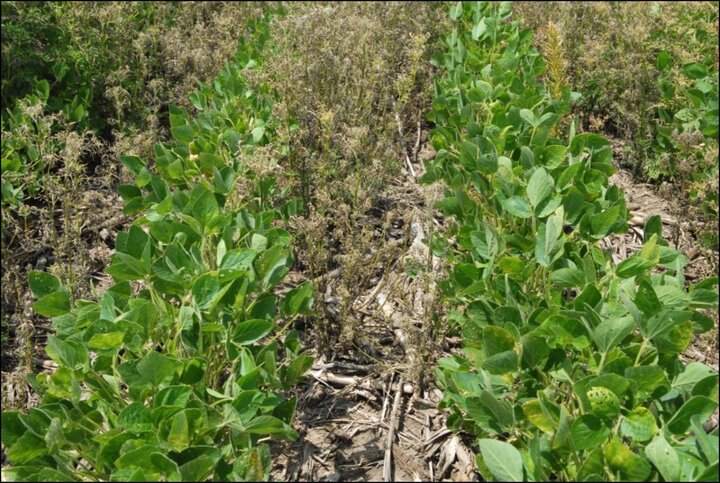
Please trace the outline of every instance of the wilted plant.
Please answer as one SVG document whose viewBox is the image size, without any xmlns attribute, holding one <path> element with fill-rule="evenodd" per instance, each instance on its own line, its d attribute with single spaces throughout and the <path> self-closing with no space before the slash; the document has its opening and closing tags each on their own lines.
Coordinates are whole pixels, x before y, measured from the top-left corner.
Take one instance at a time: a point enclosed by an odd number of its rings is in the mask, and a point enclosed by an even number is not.
<svg viewBox="0 0 720 483">
<path fill-rule="evenodd" d="M 284 122 L 280 132 L 288 137 L 291 148 L 283 164 L 288 173 L 286 184 L 303 202 L 303 216 L 293 222 L 297 236 L 301 267 L 313 278 L 323 276 L 342 266 L 339 275 L 332 279 L 333 297 L 338 298 L 338 310 L 343 314 L 334 321 L 329 315 L 316 323 L 318 338 L 329 341 L 341 333 L 343 342 L 352 342 L 357 334 L 351 305 L 366 289 L 378 270 L 376 260 L 369 263 L 366 257 L 372 249 L 380 250 L 385 241 L 380 229 L 371 227 L 369 211 L 380 204 L 389 185 L 398 177 L 405 155 L 405 142 L 398 133 L 398 117 L 405 126 L 404 135 L 415 143 L 418 121 L 429 104 L 431 67 L 427 61 L 429 46 L 442 26 L 438 6 L 431 4 L 353 2 L 325 4 L 297 2 L 288 4 L 288 15 L 272 24 L 272 52 L 259 75 L 280 95 L 276 112 Z M 319 344 L 329 350 L 332 344 Z"/>
</svg>

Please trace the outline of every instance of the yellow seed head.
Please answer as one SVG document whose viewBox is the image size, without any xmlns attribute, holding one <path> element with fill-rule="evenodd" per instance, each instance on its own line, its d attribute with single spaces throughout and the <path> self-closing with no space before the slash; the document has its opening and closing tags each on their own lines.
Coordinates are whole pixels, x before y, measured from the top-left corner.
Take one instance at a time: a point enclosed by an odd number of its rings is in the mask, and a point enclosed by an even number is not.
<svg viewBox="0 0 720 483">
<path fill-rule="evenodd" d="M 541 49 L 548 68 L 547 75 L 547 82 L 551 95 L 558 100 L 562 95 L 562 90 L 568 83 L 566 72 L 567 63 L 564 56 L 563 42 L 562 33 L 559 27 L 553 22 L 549 22 L 544 30 L 544 38 L 541 44 Z"/>
</svg>

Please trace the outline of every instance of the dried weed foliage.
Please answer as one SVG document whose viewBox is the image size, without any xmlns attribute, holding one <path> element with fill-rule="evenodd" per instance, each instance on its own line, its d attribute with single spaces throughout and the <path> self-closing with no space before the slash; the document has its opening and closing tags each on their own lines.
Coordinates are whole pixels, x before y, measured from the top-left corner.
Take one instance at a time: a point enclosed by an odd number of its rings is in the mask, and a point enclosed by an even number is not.
<svg viewBox="0 0 720 483">
<path fill-rule="evenodd" d="M 32 298 L 27 286 L 27 272 L 32 269 L 48 269 L 62 279 L 76 295 L 87 295 L 89 287 L 86 277 L 90 270 L 89 245 L 82 235 L 83 229 L 90 220 L 87 213 L 77 209 L 82 206 L 88 179 L 85 160 L 100 153 L 105 145 L 89 130 L 78 132 L 64 121 L 62 113 L 48 114 L 35 106 L 27 111 L 37 128 L 31 132 L 2 133 L 8 136 L 24 135 L 28 140 L 32 138 L 41 148 L 50 144 L 58 148 L 42 151 L 42 161 L 34 175 L 39 177 L 44 186 L 44 196 L 35 203 L 22 205 L 18 213 L 3 212 L 2 250 L 2 271 L 3 371 L 11 369 L 16 362 L 21 372 L 27 372 L 35 363 L 35 346 L 44 333 L 42 324 L 36 324 L 30 309 Z M 28 402 L 29 392 L 24 388 L 3 387 L 16 398 L 2 403 L 23 405 Z M 62 125 L 61 131 L 46 129 L 52 124 Z M 17 377 L 10 377 L 8 381 L 19 381 Z"/>
<path fill-rule="evenodd" d="M 322 4 L 302 2 L 289 4 L 287 16 L 275 20 L 271 33 L 274 49 L 260 75 L 280 96 L 275 112 L 287 121 L 285 128 L 292 148 L 285 162 L 292 191 L 304 201 L 307 212 L 294 225 L 303 270 L 311 277 L 319 277 L 341 267 L 330 298 L 338 300 L 338 312 L 319 321 L 319 336 L 328 338 L 331 331 L 347 343 L 356 336 L 350 305 L 375 278 L 382 261 L 373 257 L 386 241 L 390 215 L 381 208 L 385 188 L 392 179 L 401 177 L 407 143 L 414 144 L 417 129 L 429 103 L 431 83 L 430 45 L 445 20 L 443 9 L 427 3 L 391 3 L 357 2 Z M 398 133 L 398 118 L 403 127 L 405 140 Z"/>
</svg>

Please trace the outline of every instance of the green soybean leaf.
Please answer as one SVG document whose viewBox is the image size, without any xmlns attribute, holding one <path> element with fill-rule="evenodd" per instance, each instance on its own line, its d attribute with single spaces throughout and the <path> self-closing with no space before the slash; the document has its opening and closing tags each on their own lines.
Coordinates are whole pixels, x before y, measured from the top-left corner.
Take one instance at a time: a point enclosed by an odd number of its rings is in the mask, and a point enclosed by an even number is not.
<svg viewBox="0 0 720 483">
<path fill-rule="evenodd" d="M 59 471 L 52 468 L 42 468 L 38 474 L 34 477 L 32 481 L 47 482 L 66 482 L 77 481 L 72 477 L 65 473 Z"/>
<path fill-rule="evenodd" d="M 119 422 L 123 428 L 129 431 L 136 430 L 144 430 L 152 428 L 152 422 L 150 412 L 144 404 L 139 402 L 133 402 L 122 410 L 119 415 Z"/>
<path fill-rule="evenodd" d="M 693 308 L 712 308 L 717 306 L 718 302 L 718 294 L 717 290 L 701 289 L 695 289 L 690 292 L 690 306 Z M 685 294 L 681 292 L 680 296 L 684 298 Z"/>
<path fill-rule="evenodd" d="M 646 318 L 654 317 L 662 308 L 662 304 L 660 302 L 654 289 L 647 279 L 644 278 L 639 282 L 638 291 L 633 302 Z M 643 329 L 643 324 L 640 324 L 640 328 Z M 645 337 L 649 337 L 646 333 Z"/>
<path fill-rule="evenodd" d="M 696 63 L 689 63 L 683 66 L 683 71 L 685 75 L 692 79 L 700 79 L 706 76 L 707 72 L 706 68 L 703 64 L 695 62 Z"/>
<path fill-rule="evenodd" d="M 177 464 L 172 460 L 163 454 L 158 452 L 150 454 L 150 460 L 154 467 L 156 469 L 166 476 L 168 481 L 180 481 L 182 477 L 181 476 Z"/>
<path fill-rule="evenodd" d="M 531 423 L 543 431 L 549 434 L 553 434 L 556 430 L 557 424 L 549 415 L 544 412 L 538 399 L 533 399 L 523 404 L 522 408 L 525 415 Z"/>
<path fill-rule="evenodd" d="M 46 347 L 46 351 L 50 358 L 59 364 L 73 370 L 77 369 L 80 366 L 87 365 L 88 361 L 88 356 L 87 349 L 81 341 L 73 340 L 63 340 L 56 336 L 49 335 Z"/>
<path fill-rule="evenodd" d="M 203 310 L 208 309 L 220 291 L 220 285 L 217 273 L 215 272 L 210 272 L 202 275 L 195 280 L 192 287 L 192 292 L 193 298 L 200 309 Z"/>
<path fill-rule="evenodd" d="M 519 113 L 520 117 L 524 120 L 531 126 L 535 128 L 539 127 L 540 121 L 536 116 L 532 110 L 528 109 L 521 109 Z"/>
<path fill-rule="evenodd" d="M 275 245 L 260 255 L 255 262 L 255 268 L 262 283 L 263 287 L 269 288 L 282 279 L 287 271 L 288 254 L 283 247 L 279 245 Z"/>
<path fill-rule="evenodd" d="M 313 363 L 313 358 L 302 354 L 292 361 L 288 366 L 285 376 L 285 382 L 289 385 L 294 385 L 300 382 Z"/>
<path fill-rule="evenodd" d="M 522 355 L 522 360 L 526 368 L 533 368 L 539 364 L 548 356 L 550 349 L 544 338 L 535 336 L 532 333 L 523 335 L 521 339 Z"/>
<path fill-rule="evenodd" d="M 680 463 L 678 455 L 674 448 L 669 444 L 662 434 L 654 438 L 652 442 L 645 447 L 645 453 L 648 458 L 657 469 L 665 481 L 679 481 L 680 475 Z"/>
<path fill-rule="evenodd" d="M 718 461 L 718 456 L 719 452 L 717 434 L 713 437 L 707 434 L 703 426 L 701 418 L 697 416 L 691 417 L 691 427 L 696 439 L 697 445 L 707 462 L 712 463 Z"/>
<path fill-rule="evenodd" d="M 532 167 L 535 163 L 535 157 L 533 151 L 527 146 L 521 146 L 520 162 L 522 167 L 528 169 Z"/>
<path fill-rule="evenodd" d="M 294 440 L 298 438 L 298 433 L 287 424 L 275 417 L 271 416 L 260 416 L 253 419 L 249 422 L 245 424 L 245 431 L 250 433 L 261 434 L 279 434 L 290 440 Z"/>
<path fill-rule="evenodd" d="M 574 268 L 564 268 L 555 271 L 550 274 L 551 281 L 557 286 L 561 288 L 582 288 L 586 285 L 585 272 L 582 270 Z"/>
<path fill-rule="evenodd" d="M 531 204 L 534 209 L 538 207 L 544 199 L 550 195 L 554 187 L 554 179 L 549 175 L 545 169 L 541 167 L 535 171 L 528 182 L 527 189 L 527 195 Z"/>
<path fill-rule="evenodd" d="M 614 373 L 604 373 L 598 376 L 592 377 L 588 382 L 588 386 L 599 386 L 607 388 L 614 392 L 621 400 L 631 385 L 630 381 L 619 375 Z"/>
<path fill-rule="evenodd" d="M 620 216 L 620 209 L 617 205 L 598 213 L 585 212 L 589 220 L 590 231 L 589 235 L 598 240 L 603 238 L 609 234 L 617 223 Z"/>
<path fill-rule="evenodd" d="M 498 261 L 498 267 L 505 273 L 513 275 L 520 275 L 524 273 L 527 267 L 525 261 L 521 258 L 517 256 L 503 256 Z"/>
<path fill-rule="evenodd" d="M 139 176 L 142 170 L 146 168 L 145 164 L 142 159 L 136 156 L 125 155 L 121 155 L 120 159 L 123 164 L 134 176 Z"/>
<path fill-rule="evenodd" d="M 15 465 L 21 465 L 47 453 L 48 451 L 45 441 L 31 432 L 26 432 L 24 435 L 17 439 L 13 445 L 7 449 L 7 458 Z"/>
<path fill-rule="evenodd" d="M 516 371 L 518 364 L 518 354 L 513 350 L 509 350 L 507 351 L 495 354 L 483 360 L 482 365 L 490 374 L 504 374 Z"/>
<path fill-rule="evenodd" d="M 634 321 L 631 317 L 627 317 L 609 319 L 602 321 L 594 330 L 592 336 L 599 350 L 606 353 L 613 349 L 621 341 L 632 332 L 635 327 Z"/>
<path fill-rule="evenodd" d="M 189 98 L 192 104 L 198 111 L 202 111 L 205 109 L 204 106 L 206 103 L 206 98 L 201 92 L 197 91 L 190 94 Z"/>
<path fill-rule="evenodd" d="M 189 143 L 193 140 L 194 134 L 192 127 L 188 124 L 177 126 L 171 128 L 171 133 L 174 139 L 182 143 Z"/>
<path fill-rule="evenodd" d="M 476 166 L 481 154 L 480 152 L 480 148 L 477 144 L 473 142 L 468 140 L 464 140 L 461 144 L 459 149 L 460 157 L 460 161 L 466 168 L 471 169 Z"/>
<path fill-rule="evenodd" d="M 475 169 L 484 174 L 489 175 L 495 173 L 498 169 L 498 158 L 495 146 L 492 142 L 485 138 L 478 136 L 473 141 L 465 140 L 460 144 L 460 161 L 467 169 L 471 170 Z"/>
<path fill-rule="evenodd" d="M 547 233 L 551 231 L 546 225 L 541 225 L 535 244 L 535 260 L 542 266 L 547 267 L 551 265 L 552 261 L 552 252 L 554 251 L 556 244 L 556 239 Z"/>
<path fill-rule="evenodd" d="M 60 290 L 42 297 L 33 304 L 33 309 L 37 314 L 48 317 L 56 317 L 69 313 L 71 308 L 70 299 L 70 294 L 64 290 Z"/>
<path fill-rule="evenodd" d="M 483 343 L 486 354 L 490 356 L 506 351 L 513 350 L 515 345 L 515 340 L 511 333 L 505 328 L 497 326 L 488 326 L 483 329 Z"/>
<path fill-rule="evenodd" d="M 545 198 L 540 204 L 535 211 L 538 218 L 544 218 L 552 213 L 561 205 L 563 200 L 561 196 L 557 195 L 556 196 L 550 197 Z"/>
<path fill-rule="evenodd" d="M 718 471 L 719 465 L 717 461 L 703 470 L 697 477 L 696 481 L 701 482 L 714 482 L 718 480 Z M 717 136 L 717 131 L 718 130 L 714 131 L 714 135 Z"/>
<path fill-rule="evenodd" d="M 496 148 L 493 142 L 485 137 L 480 136 L 476 138 L 479 148 L 479 156 L 477 165 L 477 169 L 483 174 L 488 175 L 494 174 L 498 171 L 499 161 Z"/>
<path fill-rule="evenodd" d="M 660 253 L 660 248 L 657 244 L 657 235 L 653 235 L 638 253 L 622 261 L 616 268 L 616 274 L 622 278 L 627 278 L 641 274 L 655 267 L 659 261 Z"/>
<path fill-rule="evenodd" d="M 666 51 L 663 50 L 658 53 L 656 64 L 659 70 L 663 71 L 667 69 L 671 63 L 672 59 L 671 55 Z"/>
<path fill-rule="evenodd" d="M 647 338 L 656 338 L 665 334 L 674 328 L 689 320 L 693 313 L 686 311 L 668 310 L 664 310 L 645 321 L 641 322 L 639 325 Z"/>
<path fill-rule="evenodd" d="M 569 447 L 571 443 L 571 425 L 572 421 L 570 416 L 564 405 L 561 405 L 560 408 L 558 428 L 552 440 L 551 445 L 552 449 L 561 451 Z"/>
<path fill-rule="evenodd" d="M 283 311 L 287 316 L 300 315 L 310 315 L 314 312 L 312 311 L 313 299 L 313 290 L 311 282 L 306 282 L 287 293 L 283 301 Z"/>
<path fill-rule="evenodd" d="M 35 271 L 31 271 L 28 275 L 28 280 L 30 288 L 35 296 L 38 298 L 42 298 L 55 292 L 60 291 L 62 287 L 60 281 L 53 275 L 47 272 Z"/>
<path fill-rule="evenodd" d="M 713 374 L 697 382 L 693 387 L 691 393 L 693 396 L 698 395 L 709 397 L 711 399 L 718 402 L 719 390 L 718 383 L 720 378 L 718 374 Z"/>
<path fill-rule="evenodd" d="M 657 434 L 658 430 L 657 424 L 655 419 L 651 412 L 646 407 L 637 407 L 622 418 L 621 429 L 623 435 L 639 442 L 644 442 L 648 441 Z"/>
<path fill-rule="evenodd" d="M 87 344 L 90 349 L 99 350 L 113 350 L 118 349 L 122 346 L 125 335 L 125 332 L 113 331 L 114 332 L 100 333 L 95 333 L 90 339 Z"/>
<path fill-rule="evenodd" d="M 206 366 L 204 359 L 195 358 L 184 361 L 184 366 L 180 381 L 184 384 L 194 384 L 200 381 L 204 375 Z"/>
<path fill-rule="evenodd" d="M 450 19 L 454 21 L 458 20 L 462 15 L 463 11 L 463 3 L 459 1 L 450 9 L 449 14 Z"/>
<path fill-rule="evenodd" d="M 572 439 L 575 450 L 581 450 L 590 449 L 598 447 L 607 440 L 611 433 L 610 428 L 599 418 L 590 414 L 585 414 L 576 419 L 573 423 L 571 431 Z"/>
<path fill-rule="evenodd" d="M 262 252 L 268 249 L 268 239 L 263 235 L 259 233 L 253 233 L 251 240 L 251 249 L 257 252 Z"/>
<path fill-rule="evenodd" d="M 529 218 L 532 216 L 533 212 L 527 201 L 522 198 L 518 196 L 513 196 L 503 200 L 500 202 L 504 209 L 514 216 L 525 219 L 525 218 Z"/>
<path fill-rule="evenodd" d="M 662 225 L 661 217 L 658 215 L 654 215 L 649 218 L 646 221 L 643 232 L 643 241 L 646 242 L 653 236 L 651 235 L 656 235 L 658 240 L 662 240 L 663 236 Z"/>
<path fill-rule="evenodd" d="M 219 213 L 219 206 L 214 194 L 210 191 L 202 187 L 198 187 L 193 192 L 192 197 L 194 201 L 191 208 L 191 213 L 203 226 L 207 226 L 212 218 Z"/>
<path fill-rule="evenodd" d="M 698 362 L 692 362 L 685 366 L 684 371 L 677 375 L 671 387 L 689 391 L 690 391 L 695 384 L 709 376 L 716 374 L 714 370 L 705 364 Z"/>
<path fill-rule="evenodd" d="M 477 40 L 484 34 L 486 30 L 486 26 L 485 19 L 483 18 L 476 24 L 473 27 L 471 35 L 473 40 Z"/>
<path fill-rule="evenodd" d="M 669 387 L 669 383 L 665 371 L 662 367 L 655 365 L 650 366 L 646 366 L 630 367 L 625 370 L 625 377 L 630 380 L 634 381 L 637 385 L 637 391 L 645 393 L 646 396 L 652 393 L 657 387 L 664 386 Z"/>
<path fill-rule="evenodd" d="M 500 401 L 492 394 L 488 390 L 483 390 L 480 395 L 479 401 L 493 417 L 494 421 L 502 428 L 508 429 L 515 424 L 515 419 L 512 406 L 506 401 Z"/>
<path fill-rule="evenodd" d="M 169 406 L 182 408 L 186 407 L 193 392 L 192 387 L 187 385 L 173 385 L 162 388 L 157 394 L 153 400 L 153 414 L 159 408 L 166 406 Z"/>
<path fill-rule="evenodd" d="M 704 423 L 712 414 L 718 405 L 718 403 L 707 397 L 703 396 L 693 396 L 679 409 L 666 425 L 668 430 L 675 434 L 683 434 L 689 430 L 691 423 L 691 417 L 696 416 Z"/>
<path fill-rule="evenodd" d="M 138 186 L 134 185 L 119 185 L 117 189 L 122 199 L 127 202 L 136 198 L 142 198 L 142 192 Z"/>
<path fill-rule="evenodd" d="M 565 146 L 557 145 L 552 145 L 544 147 L 542 154 L 542 158 L 545 165 L 551 168 L 554 168 L 562 164 L 566 157 L 567 153 L 567 149 Z"/>
<path fill-rule="evenodd" d="M 264 126 L 261 126 L 254 128 L 251 132 L 252 139 L 254 144 L 259 144 L 261 141 L 265 133 L 265 128 Z"/>
<path fill-rule="evenodd" d="M 228 251 L 223 258 L 220 268 L 223 269 L 230 269 L 245 270 L 252 267 L 252 261 L 258 253 L 252 249 L 240 249 L 238 250 L 232 250 Z"/>
<path fill-rule="evenodd" d="M 523 461 L 520 452 L 513 446 L 507 443 L 501 441 L 490 439 L 480 439 L 478 443 L 483 461 L 486 466 L 495 478 L 499 481 L 523 481 L 524 473 Z"/>
<path fill-rule="evenodd" d="M 257 319 L 239 323 L 233 334 L 232 341 L 239 345 L 249 345 L 264 337 L 272 331 L 275 325 L 273 321 Z"/>
<path fill-rule="evenodd" d="M 622 479 L 632 481 L 644 481 L 650 476 L 651 468 L 646 459 L 634 453 L 619 441 L 612 441 L 605 446 L 605 458 L 608 466 L 612 471 L 620 473 Z"/>
<path fill-rule="evenodd" d="M 212 473 L 215 468 L 216 460 L 209 455 L 203 454 L 196 458 L 180 466 L 179 470 L 182 477 L 182 481 L 205 481 Z"/>
<path fill-rule="evenodd" d="M 538 125 L 547 127 L 552 125 L 561 117 L 557 114 L 552 112 L 547 112 L 540 117 Z M 565 149 L 563 146 L 556 146 L 560 148 Z M 553 146 L 547 146 L 550 147 L 555 147 Z"/>
<path fill-rule="evenodd" d="M 558 208 L 555 214 L 549 217 L 544 225 L 540 225 L 538 229 L 538 235 L 535 246 L 535 258 L 541 266 L 548 267 L 558 258 L 559 248 L 560 248 L 559 239 L 562 233 L 564 216 L 564 210 L 562 206 Z"/>
<path fill-rule="evenodd" d="M 18 411 L 3 411 L 1 417 L 3 431 L 0 433 L 2 444 L 7 448 L 11 447 L 19 438 L 27 432 L 27 428 L 23 423 L 21 417 L 22 413 Z"/>
<path fill-rule="evenodd" d="M 690 298 L 686 292 L 679 287 L 672 285 L 659 285 L 655 289 L 658 299 L 664 307 L 680 310 L 687 308 L 690 303 Z M 717 297 L 714 297 L 715 302 L 717 302 Z"/>
<path fill-rule="evenodd" d="M 272 319 L 276 316 L 277 308 L 277 297 L 271 292 L 260 297 L 254 302 L 248 315 L 254 318 L 261 319 Z"/>
<path fill-rule="evenodd" d="M 579 155 L 583 149 L 598 150 L 604 146 L 606 146 L 610 143 L 608 139 L 596 133 L 583 133 L 575 136 L 570 143 L 570 150 L 573 155 Z"/>
<path fill-rule="evenodd" d="M 155 351 L 151 351 L 142 359 L 137 364 L 137 371 L 146 381 L 154 386 L 158 386 L 164 383 L 170 382 L 175 377 L 177 364 L 176 361 Z"/>
<path fill-rule="evenodd" d="M 44 100 L 48 100 L 50 93 L 50 85 L 47 79 L 43 79 L 35 82 L 34 85 L 35 90 L 40 96 Z"/>
<path fill-rule="evenodd" d="M 622 278 L 627 278 L 645 273 L 654 267 L 656 265 L 651 261 L 644 259 L 636 254 L 622 261 L 616 268 L 616 275 Z"/>
</svg>

